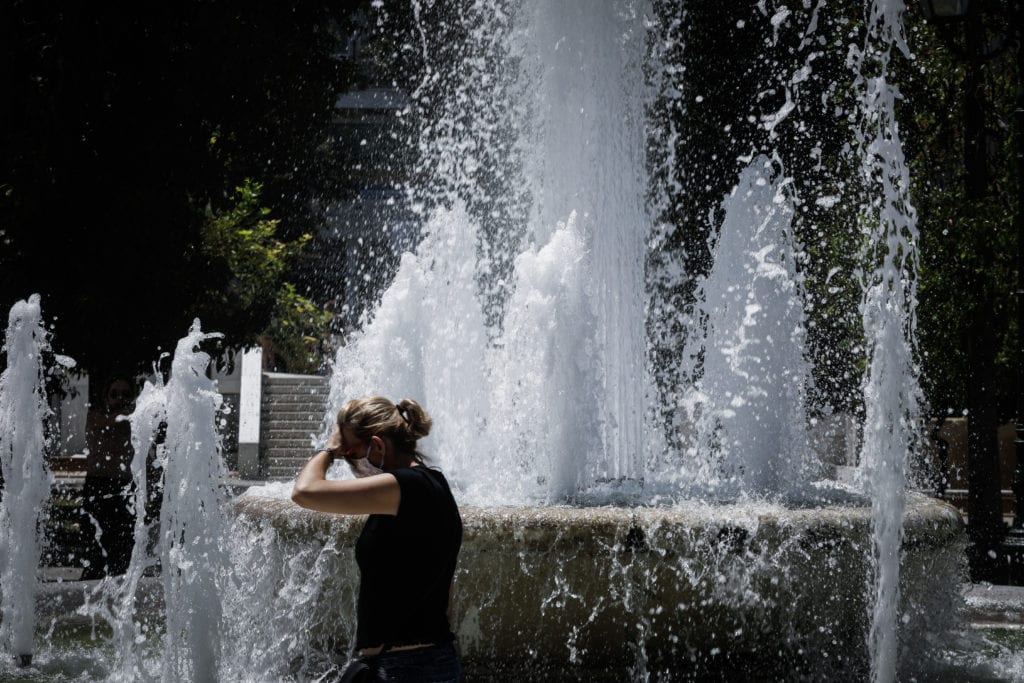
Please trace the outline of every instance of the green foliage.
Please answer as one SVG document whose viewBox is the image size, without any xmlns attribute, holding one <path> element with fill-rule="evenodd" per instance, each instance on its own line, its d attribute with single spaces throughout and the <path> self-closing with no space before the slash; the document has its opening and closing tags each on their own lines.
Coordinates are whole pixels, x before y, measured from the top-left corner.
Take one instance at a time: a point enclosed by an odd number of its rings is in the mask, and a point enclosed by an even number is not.
<svg viewBox="0 0 1024 683">
<path fill-rule="evenodd" d="M 1012 49 L 993 53 L 981 65 L 979 96 L 983 103 L 989 140 L 983 193 L 968 194 L 969 180 L 964 160 L 966 129 L 964 106 L 969 65 L 963 53 L 963 30 L 960 25 L 936 26 L 917 21 L 910 24 L 909 40 L 916 59 L 899 77 L 905 100 L 901 123 L 908 129 L 906 151 L 911 172 L 913 201 L 918 211 L 921 238 L 918 321 L 923 384 L 933 414 L 960 414 L 968 405 L 968 387 L 982 381 L 996 382 L 985 391 L 1002 419 L 1010 416 L 1013 410 L 1016 327 L 1014 323 L 1017 243 L 1015 226 L 1017 169 L 1013 146 L 1013 111 L 1020 77 Z M 978 5 L 994 45 L 1008 28 L 999 21 L 1008 9 L 1006 3 L 989 1 Z"/>
<path fill-rule="evenodd" d="M 218 212 L 208 208 L 202 231 L 202 250 L 210 260 L 224 264 L 231 276 L 227 286 L 206 290 L 203 305 L 208 317 L 216 320 L 226 315 L 258 321 L 270 320 L 259 332 L 291 372 L 316 372 L 323 362 L 323 348 L 333 316 L 297 291 L 296 286 L 284 278 L 311 238 L 308 233 L 284 242 L 276 236 L 280 220 L 270 218 L 271 210 L 260 205 L 261 184 L 247 179 L 234 191 L 229 208 Z M 244 321 L 224 320 L 236 330 L 245 327 Z M 238 340 L 255 344 L 256 338 Z"/>
<path fill-rule="evenodd" d="M 286 281 L 278 292 L 274 315 L 263 336 L 270 341 L 275 352 L 284 362 L 289 371 L 304 374 L 315 374 L 322 370 L 329 351 L 327 339 L 333 315 L 297 292 L 293 284 Z"/>
<path fill-rule="evenodd" d="M 247 176 L 264 181 L 262 201 L 280 221 L 276 232 L 290 238 L 319 223 L 326 198 L 337 196 L 346 147 L 327 149 L 337 96 L 356 80 L 351 61 L 337 57 L 358 8 L 368 6 L 367 0 L 333 6 L 318 2 L 263 2 L 185 0 L 155 5 L 0 2 L 0 228 L 0 309 L 39 291 L 47 320 L 54 322 L 54 349 L 74 357 L 87 372 L 103 375 L 110 369 L 146 368 L 186 332 L 197 315 L 206 330 L 223 332 L 229 345 L 252 338 L 267 326 L 275 305 L 256 306 L 260 279 L 233 272 L 226 258 L 211 258 L 202 241 L 206 216 L 197 206 L 229 211 L 231 191 Z M 206 296 L 228 287 L 231 301 L 245 304 L 242 311 L 219 310 Z"/>
<path fill-rule="evenodd" d="M 246 178 L 232 196 L 232 206 L 225 211 L 215 212 L 208 206 L 202 232 L 202 249 L 210 258 L 223 259 L 232 275 L 229 289 L 221 291 L 210 291 L 206 294 L 223 304 L 234 298 L 245 309 L 260 305 L 265 299 L 271 299 L 290 261 L 298 255 L 311 238 L 307 233 L 287 243 L 275 237 L 281 220 L 269 218 L 271 210 L 258 204 L 262 185 Z"/>
</svg>

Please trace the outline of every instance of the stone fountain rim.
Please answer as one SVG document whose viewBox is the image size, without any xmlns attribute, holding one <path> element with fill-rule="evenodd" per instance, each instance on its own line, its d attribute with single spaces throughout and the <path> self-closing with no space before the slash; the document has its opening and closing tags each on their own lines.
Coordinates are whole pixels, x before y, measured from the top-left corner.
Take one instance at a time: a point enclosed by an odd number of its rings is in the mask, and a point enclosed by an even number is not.
<svg viewBox="0 0 1024 683">
<path fill-rule="evenodd" d="M 460 506 L 465 536 L 478 542 L 488 539 L 490 543 L 516 542 L 534 546 L 543 535 L 547 546 L 590 544 L 599 536 L 619 542 L 639 533 L 647 539 L 662 534 L 704 532 L 739 535 L 745 538 L 790 535 L 799 535 L 834 542 L 866 534 L 870 531 L 872 509 L 869 505 L 823 505 L 817 508 L 791 508 L 770 504 L 701 504 L 686 507 L 544 506 Z M 266 519 L 278 530 L 303 531 L 318 537 L 335 536 L 346 545 L 352 544 L 366 517 L 338 515 L 302 509 L 289 500 L 249 493 L 234 500 L 234 510 L 241 520 L 250 524 Z M 904 546 L 931 546 L 947 544 L 962 534 L 965 526 L 959 511 L 947 502 L 910 492 L 904 516 Z"/>
</svg>

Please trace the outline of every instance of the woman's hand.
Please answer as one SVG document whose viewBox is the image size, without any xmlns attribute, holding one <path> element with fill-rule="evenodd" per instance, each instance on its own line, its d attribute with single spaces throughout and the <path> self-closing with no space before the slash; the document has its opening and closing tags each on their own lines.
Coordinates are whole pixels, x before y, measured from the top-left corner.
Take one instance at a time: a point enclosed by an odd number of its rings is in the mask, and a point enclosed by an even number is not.
<svg viewBox="0 0 1024 683">
<path fill-rule="evenodd" d="M 340 455 L 339 451 L 340 451 L 342 444 L 342 437 L 339 425 L 335 422 L 331 433 L 324 445 L 323 450 L 327 450 L 333 459 L 337 459 Z"/>
</svg>

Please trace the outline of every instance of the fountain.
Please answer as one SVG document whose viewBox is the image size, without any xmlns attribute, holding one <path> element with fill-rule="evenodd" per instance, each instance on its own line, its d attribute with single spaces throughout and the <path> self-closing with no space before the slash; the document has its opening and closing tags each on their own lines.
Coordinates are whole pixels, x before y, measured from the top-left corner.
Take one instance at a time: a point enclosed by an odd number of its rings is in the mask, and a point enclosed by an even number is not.
<svg viewBox="0 0 1024 683">
<path fill-rule="evenodd" d="M 601 441 L 584 429 L 594 412 L 559 404 L 562 396 L 586 395 L 590 373 L 574 361 L 595 352 L 584 349 L 599 322 L 588 302 L 589 253 L 574 214 L 557 226 L 546 245 L 516 258 L 516 287 L 505 322 L 512 338 L 479 355 L 482 317 L 472 298 L 474 281 L 463 260 L 451 265 L 428 256 L 468 243 L 466 212 L 438 212 L 430 221 L 424 260 L 408 254 L 365 335 L 339 352 L 331 396 L 382 386 L 392 396 L 420 390 L 434 402 L 443 390 L 462 388 L 460 430 L 450 430 L 435 442 L 441 466 L 452 471 L 464 505 L 465 538 L 457 580 L 457 632 L 468 671 L 616 680 L 671 676 L 736 675 L 863 677 L 869 675 L 872 592 L 864 589 L 872 565 L 872 509 L 867 496 L 818 479 L 807 433 L 804 398 L 809 372 L 801 350 L 803 311 L 788 238 L 790 208 L 769 159 L 755 158 L 723 205 L 725 221 L 716 246 L 734 271 L 713 270 L 699 287 L 708 325 L 694 343 L 704 347 L 703 378 L 684 399 L 696 411 L 694 443 L 677 472 L 647 471 L 642 479 L 613 476 L 614 464 L 596 464 L 591 471 L 567 468 L 565 455 Z M 913 634 L 943 632 L 958 596 L 963 524 L 954 509 L 914 495 L 902 516 L 901 601 L 898 606 L 904 643 L 920 643 Z M 360 521 L 297 510 L 290 503 L 254 489 L 236 503 L 244 525 L 273 530 L 273 543 L 284 558 L 322 546 L 332 557 L 354 547 Z M 355 583 L 328 572 L 313 572 L 321 601 L 350 607 Z M 455 351 L 446 352 L 436 336 L 455 330 Z M 470 452 L 462 441 L 468 432 L 481 450 Z M 551 330 L 552 338 L 532 339 L 536 329 Z M 515 443 L 511 452 L 490 444 Z"/>
<path fill-rule="evenodd" d="M 873 359 L 865 390 L 868 412 L 860 489 L 831 482 L 810 444 L 805 296 L 790 222 L 794 212 L 792 181 L 770 155 L 749 158 L 721 207 L 724 220 L 713 232 L 714 267 L 698 281 L 693 313 L 674 311 L 687 334 L 677 340 L 691 386 L 660 393 L 647 354 L 645 311 L 645 254 L 653 223 L 646 209 L 644 61 L 650 8 L 642 3 L 525 2 L 474 7 L 462 19 L 467 42 L 456 65 L 432 65 L 426 30 L 420 32 L 428 76 L 417 96 L 441 113 L 421 141 L 422 167 L 438 186 L 426 190 L 423 238 L 415 252 L 404 254 L 394 281 L 335 360 L 325 430 L 343 398 L 371 393 L 419 397 L 441 426 L 426 446 L 452 480 L 463 508 L 466 535 L 457 579 L 457 634 L 469 672 L 612 680 L 737 675 L 890 680 L 928 658 L 927 643 L 955 623 L 963 524 L 955 510 L 920 495 L 906 496 L 902 465 L 913 442 L 916 378 L 912 364 L 914 298 L 898 296 L 913 278 L 913 218 L 901 174 L 888 85 L 872 79 L 861 116 L 881 130 L 878 146 L 861 133 L 867 187 L 881 177 L 886 203 L 865 243 L 878 245 L 878 270 L 865 282 L 864 323 Z M 300 511 L 266 491 L 253 490 L 236 504 L 243 523 L 265 534 L 287 556 L 321 547 L 333 558 L 353 546 L 359 522 Z M 306 561 L 302 569 L 341 622 L 354 584 Z M 899 6 L 874 3 L 871 56 L 898 36 Z M 679 432 L 668 436 L 643 406 L 663 395 L 678 395 Z M 335 648 L 338 634 L 320 623 L 296 653 Z M 506 125 L 519 135 L 507 158 L 494 158 L 490 141 Z M 786 107 L 763 125 L 770 138 L 800 103 L 787 92 Z M 524 219 L 496 237 L 488 221 L 501 211 Z M 510 97 L 504 112 L 485 93 L 492 88 Z M 465 102 L 479 102 L 476 120 L 466 125 Z M 483 165 L 491 165 L 489 183 L 477 179 Z M 473 209 L 481 204 L 496 207 L 490 216 Z M 809 60 L 791 81 L 807 78 Z M 771 17 L 776 32 L 785 13 Z"/>
<path fill-rule="evenodd" d="M 414 97 L 437 115 L 423 132 L 421 169 L 434 185 L 408 191 L 422 211 L 423 235 L 415 251 L 403 255 L 394 279 L 335 360 L 325 430 L 342 399 L 368 393 L 417 397 L 432 414 L 438 427 L 424 446 L 452 482 L 464 515 L 465 539 L 456 580 L 455 629 L 468 676 L 615 681 L 737 676 L 892 680 L 898 670 L 926 674 L 956 623 L 964 539 L 962 519 L 950 506 L 906 491 L 901 468 L 914 435 L 901 431 L 914 412 L 913 297 L 901 298 L 914 269 L 879 252 L 880 266 L 866 283 L 863 313 L 871 354 L 861 487 L 832 482 L 809 443 L 805 292 L 793 237 L 791 180 L 771 155 L 747 158 L 714 226 L 715 265 L 698 280 L 693 311 L 672 311 L 688 385 L 665 393 L 648 357 L 647 252 L 653 228 L 646 205 L 645 66 L 651 9 L 643 2 L 476 3 L 460 17 L 467 41 L 455 65 L 431 64 L 427 29 L 419 28 L 428 75 Z M 197 346 L 204 336 L 197 323 L 179 345 L 169 386 L 149 386 L 131 419 L 137 458 L 151 447 L 156 423 L 167 421 L 167 458 L 160 562 L 165 606 L 157 629 L 140 616 L 136 593 L 144 556 L 139 527 L 130 572 L 102 595 L 114 608 L 82 612 L 114 623 L 115 662 L 94 677 L 130 680 L 317 680 L 342 664 L 353 642 L 357 572 L 352 551 L 362 520 L 299 510 L 287 500 L 290 484 L 255 487 L 234 502 L 234 520 L 224 517 L 214 425 L 218 402 Z M 860 149 L 869 179 L 881 178 L 887 203 L 874 238 L 913 234 L 902 171 L 885 80 L 872 82 L 863 117 L 882 125 L 881 150 L 864 129 Z M 899 33 L 895 8 L 878 4 L 875 17 L 890 40 Z M 671 395 L 674 433 L 645 406 Z M 140 647 L 156 640 L 159 654 L 142 657 Z"/>
</svg>

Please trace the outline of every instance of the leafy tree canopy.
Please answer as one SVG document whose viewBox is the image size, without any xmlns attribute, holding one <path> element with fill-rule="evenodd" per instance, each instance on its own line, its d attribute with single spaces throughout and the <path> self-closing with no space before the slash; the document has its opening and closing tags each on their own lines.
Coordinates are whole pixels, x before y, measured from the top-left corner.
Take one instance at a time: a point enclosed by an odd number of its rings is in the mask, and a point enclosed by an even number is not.
<svg viewBox="0 0 1024 683">
<path fill-rule="evenodd" d="M 54 346 L 91 370 L 145 366 L 183 334 L 196 314 L 206 315 L 203 328 L 225 332 L 229 344 L 252 343 L 274 318 L 276 299 L 258 303 L 259 287 L 278 277 L 251 278 L 260 257 L 280 267 L 303 242 L 294 238 L 311 231 L 319 217 L 320 199 L 336 192 L 337 174 L 325 169 L 323 148 L 337 93 L 352 85 L 358 75 L 352 64 L 336 55 L 355 9 L 333 11 L 317 1 L 296 3 L 188 0 L 159 4 L 36 2 L 5 0 L 0 4 L 0 308 L 39 291 L 47 320 L 54 324 Z M 248 178 L 262 181 L 260 202 L 278 218 L 271 231 L 282 235 L 281 247 L 253 233 L 249 242 L 267 250 L 225 255 L 225 235 L 210 227 L 252 207 L 231 193 Z M 259 220 L 245 229 L 270 228 Z"/>
<path fill-rule="evenodd" d="M 290 241 L 283 241 L 276 236 L 280 220 L 270 218 L 270 209 L 260 206 L 261 185 L 248 179 L 234 192 L 232 206 L 217 213 L 208 208 L 202 231 L 202 247 L 204 254 L 211 262 L 227 269 L 232 275 L 226 286 L 208 289 L 200 302 L 200 316 L 214 329 L 251 330 L 260 322 L 267 321 L 260 332 L 263 343 L 269 345 L 290 371 L 311 373 L 320 370 L 332 315 L 301 294 L 293 283 L 285 279 L 291 266 L 312 238 L 308 233 Z"/>
</svg>

